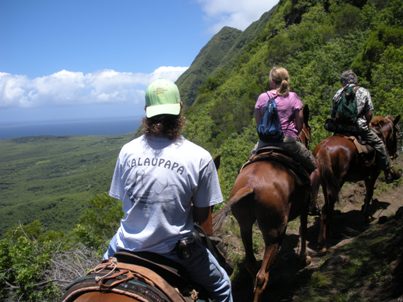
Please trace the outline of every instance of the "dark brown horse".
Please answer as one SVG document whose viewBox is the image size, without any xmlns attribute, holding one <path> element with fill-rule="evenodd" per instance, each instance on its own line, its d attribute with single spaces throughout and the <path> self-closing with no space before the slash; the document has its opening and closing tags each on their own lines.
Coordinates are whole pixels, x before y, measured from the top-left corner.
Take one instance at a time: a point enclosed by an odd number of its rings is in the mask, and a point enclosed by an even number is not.
<svg viewBox="0 0 403 302">
<path fill-rule="evenodd" d="M 213 223 L 216 229 L 220 228 L 227 214 L 231 211 L 239 223 L 241 236 L 245 251 L 246 268 L 255 278 L 254 301 L 260 301 L 264 290 L 269 280 L 269 270 L 276 257 L 285 234 L 288 222 L 300 215 L 301 222 L 300 233 L 301 238 L 300 251 L 301 258 L 306 259 L 306 242 L 305 235 L 307 227 L 307 221 L 309 198 L 309 193 L 306 186 L 301 183 L 296 175 L 284 161 L 276 159 L 276 153 L 271 153 L 259 153 L 244 166 L 239 173 L 232 188 L 228 202 L 213 218 Z M 265 245 L 264 255 L 261 265 L 259 266 L 253 251 L 252 227 L 256 221 L 262 234 Z M 306 138 L 310 137 L 310 133 L 306 132 Z M 305 131 L 309 131 L 309 127 L 305 126 Z"/>
<path fill-rule="evenodd" d="M 364 158 L 359 152 L 355 144 L 349 137 L 341 135 L 334 135 L 325 139 L 315 148 L 314 153 L 317 160 L 319 171 L 320 182 L 322 186 L 325 202 L 322 209 L 318 244 L 326 249 L 333 210 L 335 204 L 338 200 L 340 191 L 343 185 L 347 181 L 351 182 L 364 181 L 365 183 L 366 192 L 362 209 L 366 218 L 369 218 L 369 208 L 373 195 L 375 183 L 381 171 L 376 167 L 375 160 L 375 151 L 373 150 Z M 398 125 L 400 115 L 395 118 L 388 116 L 385 117 L 379 116 L 374 117 L 371 122 L 371 126 L 386 145 L 387 151 L 392 158 L 397 156 L 397 144 L 400 134 Z"/>
</svg>

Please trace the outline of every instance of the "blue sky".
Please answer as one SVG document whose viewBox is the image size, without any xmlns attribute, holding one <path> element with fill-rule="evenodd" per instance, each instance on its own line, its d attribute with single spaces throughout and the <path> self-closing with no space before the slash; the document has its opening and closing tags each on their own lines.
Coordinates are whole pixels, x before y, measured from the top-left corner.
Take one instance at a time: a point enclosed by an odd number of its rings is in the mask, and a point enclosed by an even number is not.
<svg viewBox="0 0 403 302">
<path fill-rule="evenodd" d="M 83 119 L 139 116 L 143 115 L 144 99 L 144 88 L 155 78 L 167 78 L 174 81 L 188 68 L 203 46 L 224 26 L 230 26 L 243 30 L 279 1 L 249 0 L 62 0 L 0 0 L 0 123 L 72 119 Z"/>
</svg>

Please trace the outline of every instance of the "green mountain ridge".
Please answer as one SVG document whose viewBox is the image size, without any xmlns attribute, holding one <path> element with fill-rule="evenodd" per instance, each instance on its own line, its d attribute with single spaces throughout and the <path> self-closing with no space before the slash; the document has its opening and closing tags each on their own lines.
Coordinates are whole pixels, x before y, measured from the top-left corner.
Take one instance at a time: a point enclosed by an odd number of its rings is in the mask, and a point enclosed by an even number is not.
<svg viewBox="0 0 403 302">
<path fill-rule="evenodd" d="M 214 36 L 202 49 L 189 68 L 177 81 L 185 104 L 186 125 L 184 136 L 208 149 L 214 155 L 221 155 L 219 174 L 223 194 L 226 199 L 239 169 L 246 160 L 257 139 L 253 115 L 254 106 L 257 96 L 267 88 L 269 70 L 276 65 L 285 66 L 290 72 L 292 88 L 310 108 L 310 124 L 312 128 L 311 148 L 330 134 L 323 129 L 323 123 L 329 113 L 331 97 L 339 87 L 339 73 L 350 67 L 358 73 L 360 84 L 370 89 L 375 108 L 375 114 L 402 114 L 403 84 L 403 7 L 400 0 L 281 0 L 275 7 L 243 31 L 226 27 Z M 6 237 L 0 244 L 0 298 L 8 297 L 6 282 L 17 285 L 16 293 L 28 301 L 52 301 L 43 297 L 47 291 L 38 290 L 33 284 L 41 284 L 48 277 L 45 273 L 55 246 L 71 245 L 76 247 L 78 241 L 93 250 L 103 250 L 117 223 L 118 205 L 103 193 L 108 191 L 115 161 L 121 146 L 140 132 L 134 134 L 116 137 L 42 137 L 0 141 L 0 235 Z M 301 288 L 300 302 L 305 295 L 318 301 L 327 301 L 336 294 L 326 270 L 325 276 L 317 273 L 306 282 L 315 281 L 319 284 L 307 293 Z M 401 250 L 396 250 L 392 244 L 393 255 L 400 255 L 398 259 L 388 259 L 388 264 L 398 260 L 401 268 Z M 355 293 L 339 296 L 339 301 L 354 301 Z M 384 271 L 376 270 L 372 278 L 384 279 Z M 36 222 L 24 228 L 20 226 L 40 219 L 44 229 Z M 393 223 L 385 225 L 393 238 Z M 40 270 L 34 261 L 41 261 Z M 366 278 L 364 273 L 356 278 Z"/>
<path fill-rule="evenodd" d="M 381 1 L 320 1 L 316 0 L 292 1 L 284 0 L 241 33 L 226 57 L 225 61 L 217 67 L 200 86 L 194 103 L 187 111 L 186 135 L 215 154 L 221 154 L 223 166 L 222 172 L 222 183 L 227 193 L 239 168 L 245 160 L 256 141 L 253 116 L 253 108 L 258 95 L 267 89 L 269 70 L 276 65 L 281 65 L 289 69 L 292 88 L 310 108 L 310 123 L 313 134 L 312 147 L 329 134 L 323 129 L 323 124 L 330 111 L 330 101 L 339 86 L 339 75 L 344 69 L 352 68 L 358 72 L 360 84 L 370 89 L 375 108 L 375 114 L 402 114 L 401 100 L 403 96 L 401 84 L 403 80 L 402 39 L 403 35 L 402 22 L 402 7 L 397 0 Z"/>
<path fill-rule="evenodd" d="M 181 89 L 181 96 L 187 106 L 191 106 L 194 102 L 199 88 L 213 71 L 220 66 L 221 62 L 225 60 L 225 58 L 237 39 L 241 31 L 237 29 L 229 27 L 224 27 L 203 47 L 192 63 L 189 69 L 184 72 L 178 79 L 176 82 Z"/>
<path fill-rule="evenodd" d="M 403 51 L 402 7 L 399 0 L 379 1 L 375 0 L 361 1 L 312 0 L 298 1 L 283 0 L 270 11 L 265 13 L 243 32 L 226 26 L 202 48 L 190 67 L 177 81 L 185 102 L 187 122 L 184 135 L 205 147 L 214 155 L 221 154 L 223 164 L 219 174 L 225 196 L 227 196 L 239 168 L 247 157 L 256 140 L 253 117 L 253 108 L 257 96 L 267 88 L 268 73 L 273 65 L 283 65 L 290 71 L 292 87 L 311 108 L 312 146 L 329 134 L 321 126 L 329 111 L 330 99 L 338 87 L 338 76 L 342 70 L 352 67 L 361 72 L 359 81 L 370 89 L 377 114 L 402 113 Z M 106 143 L 92 141 L 98 148 L 90 151 L 91 146 L 89 142 L 80 145 L 80 139 L 69 138 L 62 144 L 54 143 L 42 144 L 45 151 L 42 155 L 38 149 L 41 143 L 31 140 L 32 144 L 13 144 L 9 142 L 0 142 L 2 156 L 0 160 L 1 177 L 0 214 L 0 230 L 19 222 L 24 223 L 35 217 L 46 217 L 46 211 L 56 212 L 60 203 L 80 204 L 92 194 L 107 191 L 112 167 L 122 140 L 117 145 L 110 145 L 111 139 Z M 58 218 L 57 223 L 68 226 L 71 215 L 66 215 L 65 222 Z M 97 157 L 109 163 L 107 167 L 95 164 Z M 84 164 L 92 162 L 93 171 L 84 171 Z M 44 164 L 31 163 L 34 156 L 40 157 Z M 92 183 L 91 178 L 102 177 L 102 181 Z M 77 145 L 76 155 L 74 147 L 68 146 L 67 141 Z M 80 176 L 88 182 L 86 187 L 80 180 Z M 57 160 L 57 153 L 63 154 L 63 158 Z M 109 147 L 114 152 L 105 153 Z M 46 222 L 48 226 L 57 224 Z M 54 149 L 59 144 L 60 150 Z M 55 154 L 48 153 L 54 150 Z"/>
</svg>

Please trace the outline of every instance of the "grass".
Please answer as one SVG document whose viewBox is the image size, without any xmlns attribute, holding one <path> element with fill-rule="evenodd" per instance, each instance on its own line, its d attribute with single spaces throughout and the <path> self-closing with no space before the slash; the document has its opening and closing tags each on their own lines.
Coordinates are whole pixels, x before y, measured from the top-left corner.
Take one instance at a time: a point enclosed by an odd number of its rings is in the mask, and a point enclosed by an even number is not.
<svg viewBox="0 0 403 302">
<path fill-rule="evenodd" d="M 87 136 L 85 137 L 32 137 L 0 141 L 0 235 L 8 228 L 21 223 L 28 223 L 36 219 L 41 220 L 43 224 L 51 229 L 58 230 L 70 229 L 75 223 L 84 206 L 85 202 L 97 194 L 108 191 L 116 159 L 121 146 L 131 138 L 129 136 L 109 137 Z"/>
<path fill-rule="evenodd" d="M 312 272 L 311 276 L 306 283 L 302 285 L 296 295 L 303 301 L 330 301 L 330 299 L 336 301 L 381 301 L 393 292 L 390 288 L 394 281 L 393 265 L 403 254 L 402 244 L 403 242 L 403 220 L 401 216 L 400 218 L 392 218 L 386 223 L 382 225 L 373 225 L 363 233 L 357 237 L 350 243 L 343 246 L 336 250 L 331 254 L 327 256 L 328 261 L 326 261 L 316 270 Z M 325 300 L 314 300 L 320 297 Z"/>
</svg>

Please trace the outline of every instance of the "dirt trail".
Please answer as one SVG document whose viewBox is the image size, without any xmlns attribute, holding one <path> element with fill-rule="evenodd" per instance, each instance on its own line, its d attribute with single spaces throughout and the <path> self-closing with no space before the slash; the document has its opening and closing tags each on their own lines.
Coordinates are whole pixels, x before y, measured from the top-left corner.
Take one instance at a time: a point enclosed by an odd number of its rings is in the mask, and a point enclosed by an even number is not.
<svg viewBox="0 0 403 302">
<path fill-rule="evenodd" d="M 398 209 L 403 206 L 403 180 L 393 184 L 384 184 L 382 173 L 377 181 L 373 199 L 373 218 L 370 223 L 366 222 L 360 211 L 363 204 L 365 189 L 363 182 L 353 183 L 346 183 L 343 187 L 340 196 L 340 200 L 335 209 L 334 224 L 331 246 L 331 250 L 335 250 L 349 242 L 372 225 L 387 219 L 395 214 Z M 316 269 L 323 261 L 322 256 L 314 250 L 318 233 L 319 221 L 319 216 L 311 216 L 309 220 L 308 237 L 308 244 L 312 261 L 309 268 L 302 266 L 295 252 L 298 241 L 298 228 L 294 225 L 287 230 L 287 235 L 283 243 L 282 248 L 271 270 L 270 279 L 263 301 L 293 301 L 294 292 L 301 286 L 301 280 L 305 278 L 310 269 Z M 253 290 L 253 281 L 241 262 L 244 252 L 240 239 L 228 234 L 227 238 L 231 237 L 228 248 L 238 250 L 240 254 L 236 264 L 237 272 L 233 276 L 233 284 L 234 302 L 250 302 Z M 403 155 L 394 164 L 398 169 L 403 169 Z M 318 199 L 323 204 L 323 196 L 320 192 Z M 259 253 L 256 258 L 261 259 Z"/>
</svg>

